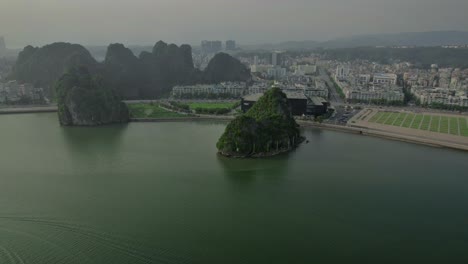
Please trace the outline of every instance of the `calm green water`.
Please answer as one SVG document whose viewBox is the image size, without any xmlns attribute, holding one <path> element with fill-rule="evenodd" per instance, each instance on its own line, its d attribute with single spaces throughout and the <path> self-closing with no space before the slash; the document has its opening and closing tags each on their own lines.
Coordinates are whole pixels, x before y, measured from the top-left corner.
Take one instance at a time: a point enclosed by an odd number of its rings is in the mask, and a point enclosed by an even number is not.
<svg viewBox="0 0 468 264">
<path fill-rule="evenodd" d="M 310 141 L 291 154 L 267 160 L 228 160 L 215 156 L 215 144 L 225 125 L 220 123 L 133 123 L 128 125 L 97 128 L 63 128 L 58 126 L 55 114 L 0 115 L 0 263 L 67 263 L 92 264 L 152 263 L 468 263 L 468 153 L 459 152 L 328 131 L 305 130 L 304 134 Z"/>
</svg>

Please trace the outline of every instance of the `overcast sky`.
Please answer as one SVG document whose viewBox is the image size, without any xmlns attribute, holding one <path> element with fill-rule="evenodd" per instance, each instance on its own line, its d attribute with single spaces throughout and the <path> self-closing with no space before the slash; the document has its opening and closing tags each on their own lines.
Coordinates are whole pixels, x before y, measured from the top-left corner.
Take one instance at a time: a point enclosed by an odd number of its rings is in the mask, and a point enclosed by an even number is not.
<svg viewBox="0 0 468 264">
<path fill-rule="evenodd" d="M 126 44 L 151 44 L 161 39 L 168 42 L 197 44 L 203 39 L 233 39 L 242 44 L 253 44 L 294 40 L 322 40 L 351 35 L 373 33 L 387 33 L 444 30 L 468 30 L 468 0 L 0 0 L 0 34 L 6 37 L 7 45 L 11 47 L 22 47 L 28 44 L 41 45 L 58 41 L 65 41 L 89 45 L 106 45 L 112 42 L 120 42 Z"/>
</svg>

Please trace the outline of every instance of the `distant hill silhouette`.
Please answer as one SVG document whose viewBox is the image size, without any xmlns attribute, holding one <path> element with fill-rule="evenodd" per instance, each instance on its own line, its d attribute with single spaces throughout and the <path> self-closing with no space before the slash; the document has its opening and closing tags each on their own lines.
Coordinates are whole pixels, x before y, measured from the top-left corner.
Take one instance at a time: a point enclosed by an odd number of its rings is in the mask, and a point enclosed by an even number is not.
<svg viewBox="0 0 468 264">
<path fill-rule="evenodd" d="M 468 32 L 462 31 L 433 31 L 429 32 L 411 32 L 392 34 L 357 35 L 352 37 L 342 38 L 320 43 L 319 46 L 329 48 L 345 48 L 369 46 L 424 46 L 422 47 L 434 46 L 453 45 L 468 44 Z"/>
<path fill-rule="evenodd" d="M 270 50 L 310 50 L 318 48 L 345 48 L 364 47 L 387 46 L 417 46 L 424 47 L 435 46 L 468 44 L 468 32 L 464 31 L 430 31 L 428 32 L 409 32 L 390 34 L 378 34 L 356 35 L 348 37 L 339 38 L 323 42 L 311 41 L 291 41 L 274 44 L 250 45 L 245 48 L 253 50 L 257 49 Z"/>
<path fill-rule="evenodd" d="M 88 51 L 82 46 L 77 44 L 63 43 L 54 43 L 40 48 L 29 46 L 25 47 L 19 54 L 11 75 L 9 79 L 14 79 L 25 82 L 31 83 L 37 86 L 46 87 L 50 87 L 65 73 L 71 68 L 79 66 L 84 66 L 88 68 L 92 71 L 95 71 L 98 64 Z"/>
<path fill-rule="evenodd" d="M 217 54 L 210 62 L 204 72 L 195 68 L 193 63 L 191 46 L 170 44 L 158 41 L 151 51 L 142 51 L 138 57 L 128 48 L 121 44 L 113 44 L 109 45 L 103 62 L 97 62 L 86 48 L 78 44 L 62 43 L 54 43 L 40 48 L 29 46 L 25 47 L 20 53 L 9 79 L 13 79 L 34 84 L 46 88 L 52 87 L 63 74 L 76 67 L 85 67 L 93 75 L 102 76 L 104 85 L 115 90 L 125 99 L 150 99 L 169 94 L 174 85 L 180 85 L 200 83 L 214 83 L 234 81 L 248 81 L 250 77 L 250 70 L 238 60 L 225 53 Z M 53 90 L 50 90 L 50 95 L 53 95 Z"/>
</svg>

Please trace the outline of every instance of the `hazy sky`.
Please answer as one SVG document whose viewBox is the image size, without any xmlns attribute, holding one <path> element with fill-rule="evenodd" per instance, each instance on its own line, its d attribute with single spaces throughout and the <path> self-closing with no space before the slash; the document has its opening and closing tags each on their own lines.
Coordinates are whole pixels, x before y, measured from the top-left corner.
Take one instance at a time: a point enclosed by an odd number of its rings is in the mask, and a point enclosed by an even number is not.
<svg viewBox="0 0 468 264">
<path fill-rule="evenodd" d="M 234 39 L 243 44 L 252 44 L 293 40 L 325 40 L 337 37 L 359 34 L 446 30 L 468 30 L 468 0 L 0 0 L 0 35 L 5 35 L 8 47 L 22 47 L 28 44 L 41 45 L 57 41 L 65 41 L 91 45 L 106 45 L 111 42 L 120 42 L 126 44 L 151 44 L 161 39 L 169 42 L 197 44 L 203 39 Z"/>
</svg>

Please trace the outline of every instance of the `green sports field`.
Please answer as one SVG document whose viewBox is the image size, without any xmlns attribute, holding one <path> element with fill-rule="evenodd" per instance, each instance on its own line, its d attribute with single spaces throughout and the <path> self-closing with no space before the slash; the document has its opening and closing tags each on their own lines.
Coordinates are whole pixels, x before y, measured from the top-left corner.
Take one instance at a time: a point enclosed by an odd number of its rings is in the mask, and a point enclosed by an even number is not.
<svg viewBox="0 0 468 264">
<path fill-rule="evenodd" d="M 468 137 L 468 119 L 465 117 L 451 117 L 434 114 L 419 114 L 409 113 L 389 112 L 379 111 L 369 119 L 369 122 L 399 127 L 422 130 L 452 135 Z"/>
<path fill-rule="evenodd" d="M 190 109 L 194 109 L 199 108 L 209 109 L 222 108 L 231 109 L 237 105 L 237 103 L 231 102 L 203 102 L 199 103 L 195 102 L 190 102 L 192 103 L 188 103 Z"/>
</svg>

